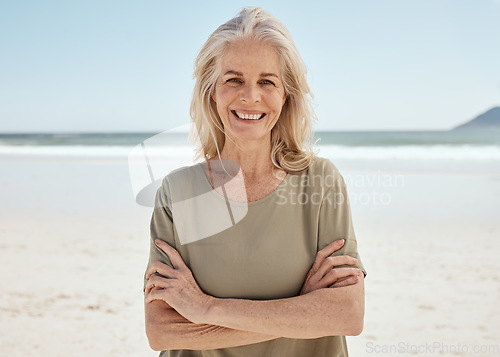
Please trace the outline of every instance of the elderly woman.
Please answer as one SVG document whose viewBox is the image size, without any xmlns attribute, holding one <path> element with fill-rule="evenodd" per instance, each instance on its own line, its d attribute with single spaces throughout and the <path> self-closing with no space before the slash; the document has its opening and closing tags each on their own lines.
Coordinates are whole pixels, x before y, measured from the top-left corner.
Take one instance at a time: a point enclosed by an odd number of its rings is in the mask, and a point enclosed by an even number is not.
<svg viewBox="0 0 500 357">
<path fill-rule="evenodd" d="M 364 312 L 364 270 L 358 255 L 344 180 L 331 161 L 316 156 L 312 150 L 312 113 L 304 66 L 288 31 L 280 21 L 258 8 L 246 8 L 236 17 L 219 27 L 210 37 L 197 57 L 195 72 L 196 81 L 191 109 L 201 163 L 175 170 L 165 177 L 156 197 L 156 203 L 151 222 L 151 246 L 149 263 L 145 276 L 145 300 L 146 332 L 151 348 L 162 352 L 160 356 L 287 356 L 347 356 L 345 335 L 358 335 L 362 332 Z"/>
</svg>

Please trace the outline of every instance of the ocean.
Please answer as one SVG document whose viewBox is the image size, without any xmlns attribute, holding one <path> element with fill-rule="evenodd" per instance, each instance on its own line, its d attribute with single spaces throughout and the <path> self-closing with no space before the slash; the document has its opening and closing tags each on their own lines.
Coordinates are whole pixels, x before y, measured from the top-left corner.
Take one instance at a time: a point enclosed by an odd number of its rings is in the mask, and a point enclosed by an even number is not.
<svg viewBox="0 0 500 357">
<path fill-rule="evenodd" d="M 443 160 L 500 161 L 500 130 L 455 130 L 453 131 L 353 131 L 349 132 L 319 131 L 315 133 L 316 146 L 326 156 L 338 159 L 367 160 L 390 159 Z M 170 152 L 182 155 L 191 155 L 193 147 L 189 142 L 187 133 L 165 131 L 160 133 L 60 133 L 0 134 L 0 155 L 61 156 L 106 157 L 126 157 L 135 146 L 146 143 L 155 150 L 163 151 L 163 148 L 168 148 Z"/>
</svg>

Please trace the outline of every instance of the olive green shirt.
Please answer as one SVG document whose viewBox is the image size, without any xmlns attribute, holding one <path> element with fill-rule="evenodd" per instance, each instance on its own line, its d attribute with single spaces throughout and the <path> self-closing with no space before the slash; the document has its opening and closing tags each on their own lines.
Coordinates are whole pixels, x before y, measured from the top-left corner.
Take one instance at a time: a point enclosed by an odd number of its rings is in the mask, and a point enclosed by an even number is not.
<svg viewBox="0 0 500 357">
<path fill-rule="evenodd" d="M 317 252 L 333 241 L 340 239 L 346 239 L 344 246 L 332 255 L 349 255 L 358 259 L 357 266 L 366 274 L 358 253 L 346 188 L 344 180 L 332 162 L 327 159 L 315 157 L 307 170 L 300 174 L 288 174 L 280 185 L 269 195 L 259 200 L 247 203 L 231 201 L 215 191 L 200 164 L 178 169 L 166 176 L 157 192 L 154 212 L 152 216 L 149 265 L 157 259 L 171 266 L 169 259 L 154 243 L 154 239 L 162 239 L 177 249 L 203 291 L 212 296 L 223 298 L 259 299 L 267 300 L 298 296 L 306 275 L 313 263 Z M 261 357 L 348 356 L 345 336 L 329 336 L 315 339 L 297 339 L 283 338 L 237 347 L 201 351 L 191 350 L 162 351 L 160 356 L 207 357 Z"/>
</svg>

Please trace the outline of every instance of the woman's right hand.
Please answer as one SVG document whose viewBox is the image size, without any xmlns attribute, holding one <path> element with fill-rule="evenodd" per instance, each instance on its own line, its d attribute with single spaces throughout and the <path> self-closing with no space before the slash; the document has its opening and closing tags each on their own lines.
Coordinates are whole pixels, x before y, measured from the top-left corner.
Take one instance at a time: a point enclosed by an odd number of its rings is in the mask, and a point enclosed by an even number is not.
<svg viewBox="0 0 500 357">
<path fill-rule="evenodd" d="M 312 267 L 307 274 L 306 278 L 299 295 L 303 295 L 315 290 L 323 288 L 333 288 L 349 286 L 357 283 L 361 270 L 357 268 L 350 268 L 348 267 L 334 268 L 341 265 L 356 265 L 357 259 L 347 255 L 336 256 L 332 257 L 330 255 L 334 252 L 342 248 L 346 240 L 341 239 L 333 242 L 318 252 Z"/>
</svg>

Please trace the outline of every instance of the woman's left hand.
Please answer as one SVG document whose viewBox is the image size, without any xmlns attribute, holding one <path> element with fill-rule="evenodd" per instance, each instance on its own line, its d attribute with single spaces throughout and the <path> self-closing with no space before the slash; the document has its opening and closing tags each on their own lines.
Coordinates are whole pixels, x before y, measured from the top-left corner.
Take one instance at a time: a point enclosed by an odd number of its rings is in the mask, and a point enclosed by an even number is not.
<svg viewBox="0 0 500 357">
<path fill-rule="evenodd" d="M 202 323 L 203 317 L 209 306 L 210 300 L 214 298 L 206 294 L 201 290 L 188 267 L 187 267 L 179 253 L 167 243 L 158 239 L 155 242 L 158 248 L 165 252 L 172 262 L 173 268 L 159 261 L 154 262 L 146 272 L 146 277 L 147 281 L 145 289 L 145 302 L 148 303 L 154 300 L 163 300 L 184 317 L 194 323 Z M 156 274 L 161 274 L 162 276 Z"/>
</svg>

